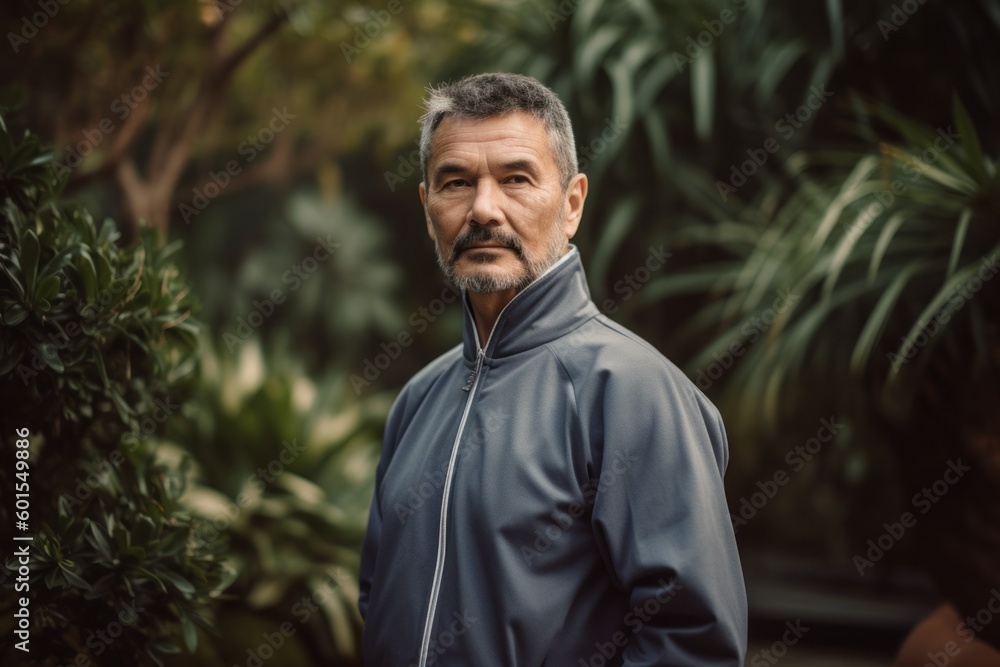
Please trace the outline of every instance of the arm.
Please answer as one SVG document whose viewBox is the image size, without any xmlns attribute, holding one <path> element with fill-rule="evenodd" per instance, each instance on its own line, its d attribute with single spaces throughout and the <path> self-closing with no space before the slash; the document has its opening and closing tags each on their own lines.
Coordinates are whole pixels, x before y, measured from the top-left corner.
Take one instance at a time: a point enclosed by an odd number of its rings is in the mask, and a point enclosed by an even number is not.
<svg viewBox="0 0 1000 667">
<path fill-rule="evenodd" d="M 376 470 L 374 495 L 372 499 L 365 537 L 361 555 L 359 577 L 359 594 L 358 607 L 363 620 L 366 618 L 373 574 L 381 535 L 382 517 L 378 500 L 382 479 L 384 475 L 383 456 L 380 460 Z"/>
<path fill-rule="evenodd" d="M 384 477 L 396 445 L 403 409 L 406 388 L 404 387 L 390 410 L 383 438 L 381 454 L 376 468 L 374 490 L 360 562 L 359 577 L 359 594 L 358 607 L 363 620 L 366 619 L 370 597 L 371 588 L 381 539 L 382 523 L 382 515 L 379 500 Z"/>
<path fill-rule="evenodd" d="M 727 438 L 716 408 L 677 371 L 665 372 L 638 371 L 624 382 L 609 380 L 603 397 L 604 435 L 600 468 L 602 476 L 595 499 L 592 522 L 599 550 L 617 585 L 630 592 L 630 612 L 622 621 L 631 633 L 624 655 L 625 667 L 664 665 L 742 665 L 746 649 L 747 619 L 746 594 L 737 548 L 724 493 L 723 476 L 728 460 Z"/>
</svg>

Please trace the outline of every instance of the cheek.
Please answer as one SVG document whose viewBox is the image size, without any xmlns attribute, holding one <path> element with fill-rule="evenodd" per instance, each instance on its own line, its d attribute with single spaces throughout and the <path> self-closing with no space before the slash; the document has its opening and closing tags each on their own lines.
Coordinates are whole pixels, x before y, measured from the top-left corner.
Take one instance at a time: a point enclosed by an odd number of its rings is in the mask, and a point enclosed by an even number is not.
<svg viewBox="0 0 1000 667">
<path fill-rule="evenodd" d="M 452 226 L 454 221 L 461 218 L 460 210 L 460 206 L 456 206 L 455 202 L 437 200 L 437 201 L 428 204 L 427 209 L 429 215 L 436 226 L 446 228 Z"/>
</svg>

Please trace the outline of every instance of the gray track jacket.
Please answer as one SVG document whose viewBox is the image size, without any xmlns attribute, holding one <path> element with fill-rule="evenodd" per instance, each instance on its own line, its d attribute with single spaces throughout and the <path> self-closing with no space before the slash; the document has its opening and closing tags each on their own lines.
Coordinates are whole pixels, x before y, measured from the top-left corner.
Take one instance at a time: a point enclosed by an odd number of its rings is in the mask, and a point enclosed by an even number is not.
<svg viewBox="0 0 1000 667">
<path fill-rule="evenodd" d="M 367 666 L 557 667 L 742 665 L 746 646 L 746 595 L 722 480 L 728 460 L 727 440 L 718 411 L 688 378 L 648 343 L 600 313 L 590 298 L 578 249 L 572 249 L 503 308 L 484 349 L 480 349 L 471 311 L 463 293 L 464 340 L 415 375 L 396 398 L 387 423 L 361 563 L 359 609 L 364 620 L 363 649 Z"/>
</svg>

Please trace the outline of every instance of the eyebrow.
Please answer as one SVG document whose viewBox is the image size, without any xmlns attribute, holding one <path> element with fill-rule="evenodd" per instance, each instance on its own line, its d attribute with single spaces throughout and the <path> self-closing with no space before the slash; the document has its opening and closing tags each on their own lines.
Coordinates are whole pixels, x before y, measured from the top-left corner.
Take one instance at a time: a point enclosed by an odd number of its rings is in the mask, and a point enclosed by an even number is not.
<svg viewBox="0 0 1000 667">
<path fill-rule="evenodd" d="M 536 171 L 536 166 L 533 160 L 521 159 L 508 162 L 503 164 L 503 168 L 507 171 L 515 171 L 519 170 L 531 172 L 533 175 Z"/>
<path fill-rule="evenodd" d="M 462 174 L 467 173 L 468 169 L 460 163 L 452 162 L 444 162 L 435 168 L 433 172 L 434 183 L 442 177 L 451 174 Z M 534 161 L 526 159 L 519 159 L 502 164 L 503 171 L 527 171 L 534 175 L 538 172 Z"/>
<path fill-rule="evenodd" d="M 459 163 L 451 162 L 445 162 L 435 168 L 433 175 L 435 182 L 444 175 L 460 173 L 466 173 L 466 168 Z"/>
</svg>

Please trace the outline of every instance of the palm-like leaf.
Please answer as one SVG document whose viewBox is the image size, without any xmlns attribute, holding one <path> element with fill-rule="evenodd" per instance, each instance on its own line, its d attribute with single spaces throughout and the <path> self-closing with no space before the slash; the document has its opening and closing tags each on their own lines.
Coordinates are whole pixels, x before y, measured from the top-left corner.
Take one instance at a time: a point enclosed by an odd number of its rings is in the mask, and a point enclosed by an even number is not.
<svg viewBox="0 0 1000 667">
<path fill-rule="evenodd" d="M 746 361 L 731 380 L 770 391 L 742 393 L 743 415 L 776 424 L 782 413 L 778 397 L 800 380 L 806 366 L 821 361 L 816 352 L 830 345 L 841 349 L 827 359 L 850 359 L 849 365 L 821 369 L 824 374 L 874 390 L 878 406 L 895 420 L 907 414 L 933 348 L 945 342 L 960 321 L 995 320 L 994 286 L 991 281 L 1000 249 L 1000 189 L 996 185 L 996 164 L 982 153 L 970 122 L 959 119 L 961 139 L 951 143 L 947 129 L 929 130 L 876 106 L 873 110 L 912 142 L 904 147 L 882 144 L 878 154 L 858 154 L 852 168 L 829 167 L 818 177 L 815 163 L 798 167 L 798 188 L 769 219 L 756 215 L 680 234 L 678 244 L 715 245 L 738 260 L 717 271 L 710 304 L 689 324 L 688 333 L 717 332 L 692 365 L 698 367 L 733 340 L 748 347 Z M 777 293 L 782 290 L 794 296 L 794 304 L 763 326 L 744 326 L 767 313 Z M 691 273 L 664 278 L 666 286 L 695 275 Z M 761 342 L 751 346 L 748 339 L 767 327 Z M 961 105 L 956 101 L 956 118 L 966 118 Z"/>
</svg>

